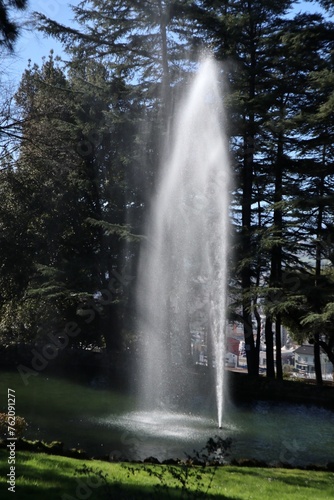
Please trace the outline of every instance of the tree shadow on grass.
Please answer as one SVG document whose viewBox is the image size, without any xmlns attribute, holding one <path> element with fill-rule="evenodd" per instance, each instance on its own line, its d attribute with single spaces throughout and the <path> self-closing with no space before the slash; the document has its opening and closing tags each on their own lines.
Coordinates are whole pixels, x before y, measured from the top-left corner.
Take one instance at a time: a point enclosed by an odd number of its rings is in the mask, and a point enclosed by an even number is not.
<svg viewBox="0 0 334 500">
<path fill-rule="evenodd" d="M 78 468 L 74 466 L 68 467 L 65 460 L 63 463 L 55 462 L 51 456 L 36 454 L 36 461 L 34 455 L 22 452 L 17 456 L 16 470 L 15 500 L 73 500 L 84 499 L 109 500 L 113 499 L 122 500 L 142 500 L 150 499 L 155 500 L 198 499 L 210 498 L 214 499 L 231 500 L 231 497 L 209 492 L 205 495 L 198 492 L 186 491 L 182 492 L 180 488 L 158 484 L 133 484 L 125 480 L 119 481 L 116 476 L 109 476 L 109 472 L 99 474 L 98 465 L 91 461 L 86 469 L 88 473 L 83 475 Z M 7 452 L 0 450 L 0 473 L 2 478 L 6 478 L 8 471 Z M 12 499 L 14 494 L 8 491 L 8 485 L 5 481 L 0 482 L 1 500 Z M 234 496 L 233 500 L 238 500 Z"/>
<path fill-rule="evenodd" d="M 334 474 L 330 472 L 311 472 L 305 471 L 305 475 L 301 475 L 295 472 L 293 473 L 287 469 L 286 474 L 277 476 L 275 481 L 279 481 L 283 483 L 287 486 L 302 488 L 308 489 L 313 488 L 318 491 L 323 490 L 324 492 L 328 491 L 330 481 L 333 485 Z M 333 495 L 333 489 L 332 492 Z"/>
<path fill-rule="evenodd" d="M 284 487 L 291 486 L 289 487 L 302 489 L 305 488 L 305 498 L 307 498 L 307 490 L 314 489 L 319 491 L 328 492 L 330 485 L 334 478 L 333 472 L 328 471 L 312 471 L 284 468 L 277 468 L 273 467 L 263 468 L 253 468 L 238 466 L 232 470 L 237 472 L 239 476 L 252 477 L 261 480 L 268 480 L 268 477 L 278 483 L 282 483 Z"/>
<path fill-rule="evenodd" d="M 78 484 L 65 484 L 61 487 L 57 486 L 51 487 L 47 485 L 31 485 L 25 484 L 22 487 L 18 481 L 15 493 L 15 500 L 76 500 L 86 498 L 93 500 L 176 500 L 180 499 L 195 500 L 203 499 L 238 500 L 235 496 L 231 497 L 219 494 L 211 494 L 201 497 L 194 495 L 181 496 L 180 490 L 172 489 L 165 493 L 155 493 L 151 487 L 137 486 L 127 485 L 113 486 L 107 490 L 100 488 L 95 489 L 83 488 L 81 483 L 81 489 L 77 490 Z M 4 500 L 13 498 L 12 492 L 7 494 L 4 490 L 0 497 Z"/>
</svg>

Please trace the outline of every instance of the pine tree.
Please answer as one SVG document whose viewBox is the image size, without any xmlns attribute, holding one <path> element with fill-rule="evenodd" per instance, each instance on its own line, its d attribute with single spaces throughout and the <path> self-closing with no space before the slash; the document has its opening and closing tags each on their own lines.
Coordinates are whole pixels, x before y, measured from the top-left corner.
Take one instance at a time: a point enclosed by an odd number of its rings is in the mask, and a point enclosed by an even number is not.
<svg viewBox="0 0 334 500">
<path fill-rule="evenodd" d="M 104 64 L 116 75 L 132 86 L 133 92 L 139 94 L 141 99 L 148 107 L 160 101 L 160 108 L 167 127 L 172 105 L 171 85 L 176 83 L 189 65 L 185 57 L 188 45 L 183 36 L 187 26 L 185 15 L 189 1 L 182 0 L 173 2 L 161 0 L 148 1 L 100 0 L 84 0 L 77 7 L 73 7 L 76 22 L 80 28 L 65 27 L 40 14 L 36 15 L 39 25 L 39 29 L 57 38 L 63 43 L 65 48 L 75 59 L 88 61 L 91 57 Z"/>
<path fill-rule="evenodd" d="M 21 109 L 23 121 L 20 154 L 16 161 L 15 169 L 7 174 L 10 190 L 6 195 L 16 200 L 15 214 L 10 215 L 20 222 L 19 227 L 12 227 L 18 238 L 18 244 L 12 257 L 7 255 L 6 247 L 2 249 L 4 259 L 15 258 L 18 262 L 17 267 L 21 269 L 20 249 L 25 247 L 25 256 L 21 279 L 22 287 L 14 295 L 18 312 L 35 310 L 35 323 L 46 332 L 58 328 L 75 313 L 77 299 L 74 298 L 81 292 L 91 288 L 95 275 L 93 271 L 96 240 L 96 231 L 88 226 L 86 219 L 94 213 L 90 203 L 92 186 L 83 167 L 83 160 L 77 150 L 79 144 L 78 127 L 75 122 L 74 103 L 71 99 L 69 83 L 51 55 L 41 68 L 35 66 L 26 70 L 16 97 L 17 102 Z M 1 294 L 6 294 L 8 286 L 5 277 L 6 267 L 3 271 L 3 286 Z M 8 224 L 11 218 L 6 219 L 4 214 L 1 221 L 3 227 L 9 230 Z M 9 209 L 13 210 L 15 205 L 11 204 Z M 11 322 L 15 322 L 14 314 Z"/>
<path fill-rule="evenodd" d="M 331 239 L 333 211 L 333 175 L 333 117 L 332 104 L 333 94 L 331 82 L 331 69 L 332 65 L 331 54 L 331 34 L 322 37 L 322 66 L 318 66 L 318 71 L 311 72 L 308 79 L 309 87 L 313 97 L 305 108 L 296 119 L 301 129 L 307 131 L 307 136 L 302 140 L 300 145 L 303 157 L 300 173 L 304 189 L 296 199 L 300 220 L 304 220 L 303 226 L 305 231 L 303 250 L 313 264 L 313 282 L 310 286 L 307 296 L 308 307 L 302 319 L 301 323 L 309 334 L 310 339 L 314 344 L 316 377 L 318 384 L 322 384 L 322 378 L 320 362 L 320 345 L 324 348 L 331 359 L 333 340 L 328 312 L 331 308 L 332 296 L 332 287 L 330 274 L 327 268 L 331 258 L 332 246 Z M 326 318 L 327 324 L 321 322 L 321 318 Z"/>
<path fill-rule="evenodd" d="M 280 357 L 280 338 L 281 318 L 280 309 L 284 308 L 284 296 L 282 280 L 283 266 L 288 267 L 293 264 L 298 243 L 289 233 L 289 227 L 293 227 L 300 221 L 294 220 L 289 209 L 289 202 L 293 188 L 290 179 L 294 178 L 296 187 L 301 181 L 301 177 L 296 175 L 296 141 L 294 134 L 302 133 L 301 128 L 292 130 L 288 120 L 300 113 L 300 109 L 311 99 L 307 96 L 308 82 L 308 76 L 313 69 L 322 65 L 322 33 L 323 29 L 322 20 L 319 16 L 313 16 L 303 15 L 283 23 L 280 31 L 276 33 L 273 40 L 275 48 L 273 52 L 271 104 L 271 108 L 263 127 L 267 144 L 264 144 L 263 152 L 273 163 L 272 176 L 268 168 L 268 178 L 273 177 L 273 195 L 267 201 L 269 210 L 273 211 L 271 230 L 266 231 L 265 238 L 271 246 L 271 267 L 266 298 L 267 308 L 266 326 L 267 358 L 271 360 L 270 376 L 274 376 L 272 353 L 268 357 L 268 346 L 272 352 L 272 321 L 276 321 L 276 353 L 277 377 L 282 378 L 282 371 Z M 298 44 L 299 54 L 301 49 L 305 50 L 302 65 L 294 56 Z M 272 245 L 268 240 L 270 236 Z"/>
<path fill-rule="evenodd" d="M 200 1 L 201 14 L 198 18 L 217 57 L 227 63 L 225 72 L 230 83 L 231 92 L 228 98 L 232 119 L 230 130 L 232 137 L 232 145 L 238 167 L 238 190 L 236 194 L 242 212 L 237 216 L 241 259 L 239 264 L 241 288 L 243 292 L 242 307 L 242 316 L 249 373 L 255 375 L 258 371 L 258 354 L 259 342 L 254 343 L 252 319 L 252 309 L 256 294 L 254 287 L 256 281 L 255 238 L 255 214 L 252 207 L 255 200 L 255 187 L 258 183 L 259 175 L 263 171 L 261 155 L 261 144 L 263 140 L 262 126 L 267 114 L 267 110 L 270 105 L 268 97 L 272 89 L 271 67 L 272 63 L 271 45 L 272 37 L 281 27 L 282 17 L 292 3 L 263 1 L 251 2 L 247 1 L 230 2 Z"/>
<path fill-rule="evenodd" d="M 102 64 L 94 61 L 79 65 L 74 64 L 66 75 L 52 55 L 40 67 L 35 66 L 26 70 L 16 97 L 22 115 L 22 139 L 14 170 L 7 173 L 13 184 L 7 194 L 16 198 L 16 216 L 24 222 L 19 239 L 24 245 L 24 237 L 28 239 L 26 260 L 30 263 L 24 273 L 24 285 L 15 298 L 16 310 L 23 313 L 35 310 L 35 321 L 25 321 L 27 326 L 34 324 L 33 331 L 41 330 L 45 333 L 61 329 L 67 320 L 80 323 L 81 335 L 75 342 L 101 343 L 109 349 L 120 349 L 123 345 L 122 333 L 123 321 L 129 301 L 133 300 L 125 282 L 131 274 L 129 269 L 124 272 L 124 262 L 132 263 L 138 255 L 137 237 L 129 227 L 129 209 L 141 211 L 141 200 L 129 167 L 134 160 L 137 104 L 129 99 L 126 86 L 120 78 L 111 77 Z M 140 216 L 136 214 L 136 230 L 141 229 Z M 7 228 L 5 212 L 1 223 Z M 7 286 L 4 275 L 4 291 Z"/>
<path fill-rule="evenodd" d="M 15 42 L 19 34 L 19 30 L 16 22 L 10 19 L 10 13 L 11 9 L 20 10 L 24 10 L 27 6 L 27 0 L 0 0 L 0 45 L 4 46 L 11 51 L 13 50 Z"/>
<path fill-rule="evenodd" d="M 292 20 L 284 17 L 293 2 L 255 1 L 228 1 L 126 2 L 83 1 L 74 11 L 80 29 L 63 27 L 39 14 L 40 29 L 59 38 L 65 45 L 71 57 L 71 71 L 85 81 L 90 64 L 97 60 L 105 67 L 110 81 L 117 82 L 114 91 L 126 95 L 125 101 L 137 107 L 136 119 L 141 121 L 143 108 L 148 120 L 164 133 L 168 132 L 169 115 L 173 107 L 173 96 L 180 83 L 193 68 L 192 55 L 184 55 L 184 48 L 193 47 L 195 52 L 204 47 L 210 47 L 218 60 L 226 62 L 223 71 L 229 83 L 230 92 L 225 99 L 231 119 L 228 130 L 236 169 L 235 216 L 238 279 L 242 293 L 241 304 L 249 372 L 255 375 L 258 371 L 258 353 L 260 342 L 260 321 L 259 308 L 264 307 L 266 318 L 268 373 L 274 376 L 273 341 L 273 325 L 276 324 L 277 374 L 282 377 L 280 358 L 280 324 L 288 321 L 286 311 L 298 305 L 300 296 L 289 289 L 288 275 L 292 271 L 310 273 L 309 266 L 304 266 L 302 256 L 309 243 L 310 226 L 304 225 L 311 210 L 301 208 L 306 185 L 314 186 L 315 178 L 310 179 L 305 169 L 312 165 L 305 147 L 313 126 L 309 120 L 303 121 L 303 116 L 313 114 L 316 107 L 331 109 L 330 95 L 320 104 L 313 82 L 327 71 L 328 83 L 330 79 L 329 55 L 331 48 L 330 25 L 320 16 L 301 15 Z M 137 169 L 145 163 L 145 172 L 140 188 L 136 189 L 133 182 L 127 184 L 133 200 L 133 224 L 140 228 L 145 205 L 144 184 L 152 185 L 161 150 L 155 136 L 148 134 L 149 139 L 143 148 L 147 162 L 136 158 L 134 149 L 126 159 Z M 106 195 L 98 193 L 99 200 L 107 202 L 108 210 L 95 215 L 97 226 L 115 236 L 115 224 L 122 233 L 125 220 L 120 199 L 113 214 Z M 112 159 L 117 170 L 124 168 L 117 151 Z M 87 164 L 96 162 L 99 151 L 95 148 L 92 157 L 87 156 Z M 113 255 L 123 252 L 115 237 Z M 253 314 L 257 319 L 257 340 L 253 335 Z M 124 121 L 124 126 L 129 126 L 133 137 L 139 140 L 129 122 Z M 117 116 L 124 120 L 123 108 Z M 330 127 L 328 115 L 325 127 Z"/>
</svg>

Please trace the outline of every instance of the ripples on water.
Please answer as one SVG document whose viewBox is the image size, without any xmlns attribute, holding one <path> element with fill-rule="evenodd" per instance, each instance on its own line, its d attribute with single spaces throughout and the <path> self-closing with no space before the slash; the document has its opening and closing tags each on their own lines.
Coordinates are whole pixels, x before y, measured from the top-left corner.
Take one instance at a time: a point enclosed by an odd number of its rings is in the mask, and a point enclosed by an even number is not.
<svg viewBox="0 0 334 500">
<path fill-rule="evenodd" d="M 113 415 L 103 418 L 92 419 L 91 423 L 99 428 L 106 438 L 111 433 L 118 436 L 118 447 L 127 458 L 142 459 L 148 456 L 154 456 L 161 460 L 168 458 L 184 458 L 185 453 L 193 454 L 194 450 L 200 451 L 211 436 L 232 437 L 231 457 L 240 458 L 254 458 L 274 463 L 284 462 L 294 466 L 302 466 L 310 463 L 325 464 L 334 460 L 334 412 L 313 406 L 293 405 L 260 401 L 254 404 L 229 407 L 224 417 L 222 430 L 217 429 L 216 419 L 182 413 L 161 411 L 143 412 L 136 411 L 117 416 Z"/>
</svg>

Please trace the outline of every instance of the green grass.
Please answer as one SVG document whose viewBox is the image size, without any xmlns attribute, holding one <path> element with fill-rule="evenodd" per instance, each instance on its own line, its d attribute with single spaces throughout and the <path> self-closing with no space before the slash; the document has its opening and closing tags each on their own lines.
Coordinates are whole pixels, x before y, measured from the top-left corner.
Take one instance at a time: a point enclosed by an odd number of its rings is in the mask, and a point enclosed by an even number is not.
<svg viewBox="0 0 334 500">
<path fill-rule="evenodd" d="M 7 490 L 6 475 L 8 473 L 7 450 L 0 450 L 0 499 L 33 500 L 71 500 L 83 498 L 107 500 L 113 499 L 122 500 L 155 498 L 162 500 L 169 498 L 196 498 L 189 496 L 180 496 L 180 483 L 171 477 L 168 471 L 168 466 L 154 466 L 111 463 L 96 461 L 84 461 L 35 453 L 19 452 L 16 457 L 16 488 L 15 497 Z M 204 498 L 236 500 L 256 499 L 269 500 L 332 500 L 334 496 L 334 473 L 314 471 L 226 466 L 217 469 L 210 489 Z M 204 491 L 210 479 L 212 469 L 208 468 L 200 480 L 193 475 L 188 486 L 194 492 L 198 487 L 199 481 L 204 484 Z M 97 474 L 92 475 L 78 472 L 85 465 L 106 476 L 109 489 L 107 492 L 105 481 Z M 165 488 L 156 489 L 161 482 L 153 475 L 144 471 L 150 469 L 156 473 L 163 473 Z M 193 474 L 199 469 L 192 469 Z"/>
</svg>

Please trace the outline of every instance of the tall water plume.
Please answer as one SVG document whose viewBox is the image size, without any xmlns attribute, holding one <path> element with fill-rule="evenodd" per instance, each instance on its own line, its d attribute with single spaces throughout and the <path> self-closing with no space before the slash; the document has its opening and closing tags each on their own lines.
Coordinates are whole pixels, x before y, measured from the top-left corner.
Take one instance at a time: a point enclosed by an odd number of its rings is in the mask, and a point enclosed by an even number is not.
<svg viewBox="0 0 334 500">
<path fill-rule="evenodd" d="M 179 105 L 173 129 L 171 147 L 167 159 L 161 166 L 160 180 L 147 225 L 147 244 L 141 255 L 138 294 L 143 340 L 140 381 L 141 387 L 141 400 L 146 410 L 162 407 L 173 410 L 177 404 L 196 397 L 196 385 L 194 349 L 198 348 L 206 350 L 202 358 L 216 373 L 216 391 L 219 427 L 222 423 L 224 364 L 224 341 L 226 325 L 226 297 L 227 259 L 229 232 L 229 170 L 228 145 L 222 128 L 224 123 L 223 107 L 219 81 L 220 73 L 212 59 L 208 58 L 203 62 Z"/>
</svg>

